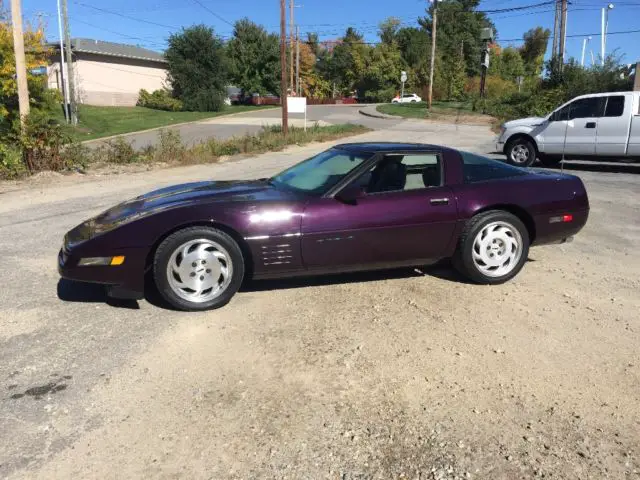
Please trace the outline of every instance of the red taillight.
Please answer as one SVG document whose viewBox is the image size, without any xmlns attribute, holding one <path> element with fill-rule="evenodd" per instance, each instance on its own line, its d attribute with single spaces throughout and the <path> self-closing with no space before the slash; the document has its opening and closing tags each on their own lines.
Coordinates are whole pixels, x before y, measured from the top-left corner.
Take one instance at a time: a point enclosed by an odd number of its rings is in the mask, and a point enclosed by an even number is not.
<svg viewBox="0 0 640 480">
<path fill-rule="evenodd" d="M 550 217 L 549 222 L 552 223 L 565 223 L 572 222 L 573 220 L 573 215 L 571 214 L 564 214 L 566 215 Z"/>
</svg>

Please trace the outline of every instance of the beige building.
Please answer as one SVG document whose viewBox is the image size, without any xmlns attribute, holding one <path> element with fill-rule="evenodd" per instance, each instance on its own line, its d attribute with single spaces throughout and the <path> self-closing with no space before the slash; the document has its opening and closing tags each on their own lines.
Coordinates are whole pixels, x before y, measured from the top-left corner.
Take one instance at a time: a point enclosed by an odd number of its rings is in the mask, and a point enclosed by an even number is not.
<svg viewBox="0 0 640 480">
<path fill-rule="evenodd" d="M 140 89 L 151 91 L 163 88 L 166 84 L 167 64 L 162 53 L 134 46 L 88 39 L 71 39 L 74 75 L 77 90 L 76 95 L 79 103 L 103 106 L 135 106 Z M 49 87 L 58 89 L 62 91 L 63 77 L 60 72 L 59 45 L 50 45 L 56 50 L 48 70 Z"/>
</svg>

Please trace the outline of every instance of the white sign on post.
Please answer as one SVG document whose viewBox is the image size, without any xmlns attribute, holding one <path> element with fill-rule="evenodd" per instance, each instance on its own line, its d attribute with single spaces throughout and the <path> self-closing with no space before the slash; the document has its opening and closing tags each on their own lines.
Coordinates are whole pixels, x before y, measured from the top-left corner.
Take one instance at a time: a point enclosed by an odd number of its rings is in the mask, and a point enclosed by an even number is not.
<svg viewBox="0 0 640 480">
<path fill-rule="evenodd" d="M 406 82 L 408 77 L 407 78 L 407 74 L 406 71 L 402 71 L 401 74 L 401 82 Z"/>
<path fill-rule="evenodd" d="M 287 97 L 287 109 L 288 113 L 304 113 L 304 129 L 306 132 L 307 114 L 307 101 L 306 97 Z"/>
</svg>

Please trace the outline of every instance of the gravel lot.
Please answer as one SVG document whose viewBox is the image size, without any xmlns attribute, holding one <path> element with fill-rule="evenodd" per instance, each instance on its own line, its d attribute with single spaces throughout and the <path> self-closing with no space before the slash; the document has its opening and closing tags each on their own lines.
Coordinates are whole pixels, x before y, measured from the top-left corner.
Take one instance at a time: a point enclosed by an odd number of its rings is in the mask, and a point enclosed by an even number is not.
<svg viewBox="0 0 640 480">
<path fill-rule="evenodd" d="M 0 478 L 180 478 L 197 479 L 250 478 L 407 479 L 640 478 L 640 172 L 631 167 L 571 167 L 586 183 L 592 206 L 590 221 L 572 244 L 533 249 L 522 273 L 509 284 L 492 287 L 465 284 L 446 264 L 387 272 L 249 284 L 226 308 L 197 315 L 164 310 L 149 302 L 108 304 L 100 288 L 60 285 L 54 262 L 64 232 L 85 218 L 122 199 L 160 186 L 194 179 L 259 177 L 284 167 L 326 147 L 315 145 L 233 162 L 107 176 L 41 176 L 26 183 L 0 185 L 0 266 L 4 274 L 0 303 Z M 486 152 L 491 136 L 483 127 L 430 126 L 427 133 L 418 122 L 407 122 L 361 136 L 362 140 L 383 139 L 432 141 Z"/>
</svg>

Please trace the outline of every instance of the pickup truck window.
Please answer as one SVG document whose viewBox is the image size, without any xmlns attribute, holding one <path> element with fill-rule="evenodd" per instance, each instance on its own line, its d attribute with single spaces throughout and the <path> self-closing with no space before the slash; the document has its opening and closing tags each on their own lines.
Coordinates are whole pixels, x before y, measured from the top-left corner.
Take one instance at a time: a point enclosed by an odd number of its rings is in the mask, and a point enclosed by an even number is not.
<svg viewBox="0 0 640 480">
<path fill-rule="evenodd" d="M 619 95 L 621 96 L 609 96 L 607 102 L 605 112 L 605 117 L 617 117 L 622 116 L 624 110 L 625 100 L 625 96 Z"/>
<path fill-rule="evenodd" d="M 576 100 L 570 104 L 569 120 L 579 118 L 584 118 L 603 117 L 604 107 L 606 101 L 606 97 L 591 97 Z"/>
</svg>

